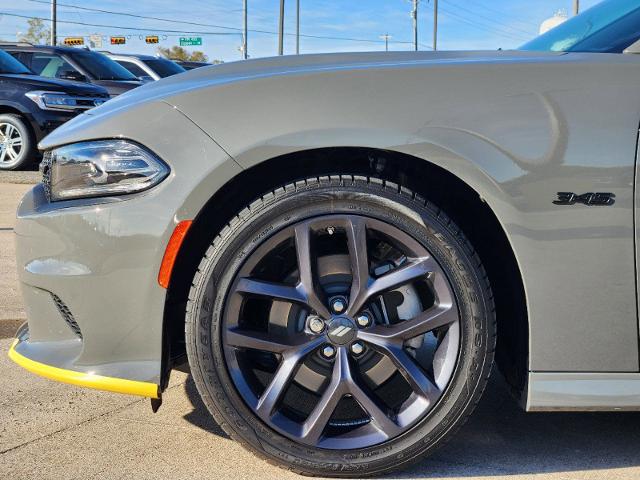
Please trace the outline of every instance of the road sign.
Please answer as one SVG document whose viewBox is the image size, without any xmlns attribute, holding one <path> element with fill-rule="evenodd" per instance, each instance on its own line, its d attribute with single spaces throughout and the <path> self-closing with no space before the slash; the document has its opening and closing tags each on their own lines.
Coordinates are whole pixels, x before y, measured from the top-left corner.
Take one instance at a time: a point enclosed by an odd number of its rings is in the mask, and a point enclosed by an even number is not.
<svg viewBox="0 0 640 480">
<path fill-rule="evenodd" d="M 112 36 L 111 38 L 110 36 L 110 41 L 111 45 L 122 45 L 126 43 L 126 37 L 122 36 Z"/>
<path fill-rule="evenodd" d="M 89 36 L 89 41 L 91 48 L 97 49 L 101 49 L 102 47 L 102 36 L 97 34 L 93 34 Z"/>
<path fill-rule="evenodd" d="M 66 37 L 63 42 L 65 45 L 74 46 L 80 45 L 84 45 L 84 38 L 82 37 Z"/>
<path fill-rule="evenodd" d="M 179 42 L 180 46 L 201 46 L 202 44 L 202 37 L 180 37 Z"/>
<path fill-rule="evenodd" d="M 145 37 L 145 42 L 148 44 L 155 44 L 159 43 L 159 37 L 156 35 L 150 35 Z"/>
</svg>

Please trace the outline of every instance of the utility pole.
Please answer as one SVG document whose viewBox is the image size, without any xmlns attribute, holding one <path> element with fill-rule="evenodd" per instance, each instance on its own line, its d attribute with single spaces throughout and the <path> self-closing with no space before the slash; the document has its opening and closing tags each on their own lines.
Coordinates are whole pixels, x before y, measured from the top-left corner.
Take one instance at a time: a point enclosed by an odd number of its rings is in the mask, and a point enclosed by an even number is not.
<svg viewBox="0 0 640 480">
<path fill-rule="evenodd" d="M 285 0 L 280 0 L 280 9 L 279 24 L 278 47 L 278 55 L 283 55 L 284 51 L 283 39 L 284 31 L 284 20 L 285 4 Z"/>
<path fill-rule="evenodd" d="M 418 8 L 419 0 L 412 0 L 413 2 L 413 9 L 411 13 L 411 16 L 413 20 L 414 42 L 414 50 L 418 52 Z"/>
<path fill-rule="evenodd" d="M 438 0 L 434 0 L 434 14 L 433 35 L 433 50 L 436 51 L 437 49 L 437 45 L 438 23 Z"/>
<path fill-rule="evenodd" d="M 296 0 L 296 55 L 300 55 L 300 0 Z"/>
<path fill-rule="evenodd" d="M 55 46 L 57 42 L 57 4 L 56 0 L 51 0 L 51 17 L 50 42 L 52 46 Z"/>
<path fill-rule="evenodd" d="M 573 3 L 573 11 L 574 15 L 578 15 L 579 13 L 579 0 L 574 0 Z"/>
<path fill-rule="evenodd" d="M 385 40 L 385 51 L 389 52 L 388 51 L 388 42 L 391 37 L 392 39 L 392 36 L 387 33 L 385 34 L 380 36 L 381 39 Z"/>
<path fill-rule="evenodd" d="M 246 59 L 248 58 L 248 21 L 247 0 L 243 0 L 243 58 Z"/>
</svg>

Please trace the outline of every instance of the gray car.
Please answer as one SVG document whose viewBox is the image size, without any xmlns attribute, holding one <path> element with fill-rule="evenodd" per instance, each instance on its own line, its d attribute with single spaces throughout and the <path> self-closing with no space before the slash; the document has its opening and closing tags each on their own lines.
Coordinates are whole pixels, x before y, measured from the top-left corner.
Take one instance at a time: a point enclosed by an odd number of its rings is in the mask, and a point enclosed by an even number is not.
<svg viewBox="0 0 640 480">
<path fill-rule="evenodd" d="M 131 54 L 120 54 L 109 52 L 101 52 L 110 58 L 136 76 L 139 80 L 146 81 L 154 81 L 187 71 L 181 65 L 171 60 L 158 56 Z"/>
<path fill-rule="evenodd" d="M 19 275 L 28 317 L 9 353 L 12 359 L 29 370 L 65 383 L 149 397 L 157 410 L 172 369 L 188 365 L 204 403 L 225 432 L 261 457 L 303 474 L 350 477 L 379 474 L 411 464 L 432 451 L 461 426 L 479 400 L 495 360 L 525 410 L 640 410 L 640 377 L 637 302 L 637 147 L 640 113 L 639 5 L 637 1 L 607 0 L 515 51 L 333 54 L 259 59 L 196 70 L 131 91 L 67 123 L 44 139 L 43 181 L 22 200 L 15 229 Z"/>
</svg>

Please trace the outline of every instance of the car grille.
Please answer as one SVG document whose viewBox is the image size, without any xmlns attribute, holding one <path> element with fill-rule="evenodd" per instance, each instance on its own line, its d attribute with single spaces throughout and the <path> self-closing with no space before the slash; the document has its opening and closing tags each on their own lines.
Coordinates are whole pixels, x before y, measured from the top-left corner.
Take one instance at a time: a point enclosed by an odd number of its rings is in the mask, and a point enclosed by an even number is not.
<svg viewBox="0 0 640 480">
<path fill-rule="evenodd" d="M 67 305 L 55 294 L 51 293 L 52 298 L 59 312 L 65 321 L 69 326 L 74 333 L 81 339 L 83 338 L 81 330 L 74 317 Z"/>
<path fill-rule="evenodd" d="M 42 182 L 47 200 L 51 202 L 51 175 L 52 155 L 51 151 L 44 151 L 43 158 L 39 166 L 39 170 L 42 176 Z"/>
</svg>

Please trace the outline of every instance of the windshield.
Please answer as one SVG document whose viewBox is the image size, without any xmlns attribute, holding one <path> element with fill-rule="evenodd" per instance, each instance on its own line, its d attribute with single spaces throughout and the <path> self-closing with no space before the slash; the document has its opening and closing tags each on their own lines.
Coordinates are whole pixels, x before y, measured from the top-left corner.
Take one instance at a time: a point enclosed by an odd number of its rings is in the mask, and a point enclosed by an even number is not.
<svg viewBox="0 0 640 480">
<path fill-rule="evenodd" d="M 0 50 L 0 73 L 7 74 L 32 74 L 32 72 L 25 66 L 4 50 Z"/>
<path fill-rule="evenodd" d="M 81 68 L 85 70 L 96 80 L 137 80 L 137 78 L 129 71 L 111 59 L 104 55 L 96 52 L 79 50 L 69 54 L 72 58 Z"/>
<path fill-rule="evenodd" d="M 143 60 L 147 65 L 162 78 L 170 76 L 176 74 L 181 73 L 186 71 L 183 67 L 169 60 L 161 58 L 149 60 Z"/>
<path fill-rule="evenodd" d="M 522 46 L 521 50 L 571 52 L 587 52 L 620 53 L 640 38 L 640 5 L 638 0 L 605 0 L 579 15 L 574 17 Z"/>
</svg>

